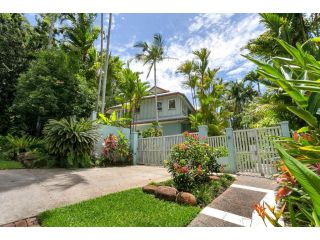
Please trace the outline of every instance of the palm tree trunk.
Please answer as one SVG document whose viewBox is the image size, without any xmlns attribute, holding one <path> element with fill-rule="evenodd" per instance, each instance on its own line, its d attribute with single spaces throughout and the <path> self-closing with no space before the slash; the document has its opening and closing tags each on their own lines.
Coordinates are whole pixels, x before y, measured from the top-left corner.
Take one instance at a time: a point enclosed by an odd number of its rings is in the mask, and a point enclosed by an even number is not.
<svg viewBox="0 0 320 240">
<path fill-rule="evenodd" d="M 158 114 L 157 101 L 158 103 L 157 98 L 157 87 L 156 72 L 156 60 L 154 63 L 154 77 L 155 93 L 155 109 L 156 113 L 155 111 L 156 122 L 158 123 Z"/>
<path fill-rule="evenodd" d="M 102 94 L 102 98 L 101 113 L 104 114 L 105 103 L 106 87 L 107 77 L 108 73 L 108 69 L 109 53 L 110 35 L 111 29 L 112 17 L 112 13 L 110 13 L 109 16 L 109 21 L 108 32 L 107 39 L 106 54 L 105 71 L 103 83 Z"/>
<path fill-rule="evenodd" d="M 101 91 L 102 74 L 103 57 L 103 13 L 101 13 L 101 33 L 100 31 L 101 37 L 101 48 L 100 55 L 101 53 L 101 58 L 100 62 L 101 61 L 99 77 L 98 88 L 97 98 L 96 105 L 96 111 L 98 114 L 99 106 L 99 102 Z"/>
<path fill-rule="evenodd" d="M 50 23 L 49 30 L 49 34 L 48 39 L 49 37 L 48 45 L 48 49 L 51 49 L 52 45 L 53 37 L 53 27 L 54 29 L 55 18 L 54 13 L 53 13 L 49 15 Z"/>
</svg>

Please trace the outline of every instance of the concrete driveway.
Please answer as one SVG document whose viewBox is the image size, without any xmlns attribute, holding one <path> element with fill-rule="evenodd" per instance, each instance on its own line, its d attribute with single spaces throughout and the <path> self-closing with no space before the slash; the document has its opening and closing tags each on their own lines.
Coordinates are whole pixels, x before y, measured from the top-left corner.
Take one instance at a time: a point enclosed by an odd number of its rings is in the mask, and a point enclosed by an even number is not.
<svg viewBox="0 0 320 240">
<path fill-rule="evenodd" d="M 10 170 L 0 170 L 0 225 L 39 214 L 45 210 L 70 204 L 97 197 L 103 195 L 131 188 L 142 186 L 152 181 L 162 181 L 168 179 L 169 175 L 165 168 L 146 166 L 128 166 L 124 167 L 96 168 L 76 170 L 54 169 L 32 169 Z"/>
</svg>

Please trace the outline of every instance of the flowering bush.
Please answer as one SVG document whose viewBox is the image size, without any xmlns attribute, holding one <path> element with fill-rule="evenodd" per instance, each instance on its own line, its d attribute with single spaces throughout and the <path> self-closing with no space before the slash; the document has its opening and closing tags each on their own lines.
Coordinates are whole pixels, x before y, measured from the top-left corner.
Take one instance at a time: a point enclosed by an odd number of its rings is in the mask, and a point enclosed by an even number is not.
<svg viewBox="0 0 320 240">
<path fill-rule="evenodd" d="M 200 184 L 205 183 L 209 181 L 209 175 L 214 172 L 219 172 L 221 166 L 217 163 L 217 159 L 225 154 L 225 151 L 219 149 L 215 149 L 209 146 L 207 143 L 199 141 L 199 137 L 195 135 L 185 132 L 184 135 L 186 137 L 186 141 L 180 144 L 174 145 L 171 151 L 170 159 L 165 161 L 165 165 L 168 169 L 168 171 L 172 174 L 174 183 L 178 190 L 183 191 L 191 192 L 193 188 Z"/>
<path fill-rule="evenodd" d="M 121 132 L 118 132 L 119 136 L 120 137 L 114 136 L 116 135 L 110 134 L 104 139 L 102 153 L 103 160 L 101 161 L 100 165 L 112 165 L 119 164 L 132 161 L 131 160 L 131 154 L 129 148 L 128 142 L 127 140 Z"/>
</svg>

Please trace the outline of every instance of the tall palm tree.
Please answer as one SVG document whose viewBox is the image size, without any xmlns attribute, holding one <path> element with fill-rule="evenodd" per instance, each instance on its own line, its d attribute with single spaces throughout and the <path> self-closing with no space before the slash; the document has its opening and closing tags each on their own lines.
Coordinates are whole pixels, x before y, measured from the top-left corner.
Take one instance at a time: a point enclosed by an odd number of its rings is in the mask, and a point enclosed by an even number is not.
<svg viewBox="0 0 320 240">
<path fill-rule="evenodd" d="M 145 65 L 149 65 L 149 69 L 148 71 L 147 78 L 148 78 L 153 67 L 154 72 L 154 76 L 155 98 L 155 111 L 156 121 L 158 124 L 158 118 L 157 97 L 157 78 L 156 71 L 157 73 L 156 67 L 157 63 L 170 58 L 165 56 L 164 49 L 164 41 L 161 35 L 162 34 L 154 34 L 153 38 L 153 42 L 150 44 L 144 41 L 137 42 L 133 47 L 140 48 L 141 52 L 135 55 L 136 60 L 140 61 Z"/>
<path fill-rule="evenodd" d="M 69 21 L 68 23 L 62 27 L 62 31 L 64 36 L 63 46 L 70 50 L 79 54 L 83 63 L 85 63 L 88 57 L 89 48 L 90 49 L 94 47 L 94 42 L 98 37 L 100 30 L 99 28 L 93 25 L 96 18 L 96 14 L 88 13 L 81 13 L 73 14 L 69 13 L 67 14 L 63 14 L 61 22 Z"/>
<path fill-rule="evenodd" d="M 147 90 L 149 87 L 149 83 L 140 81 L 139 73 L 133 71 L 129 68 L 124 68 L 120 73 L 118 79 L 118 84 L 119 88 L 117 93 L 116 100 L 122 104 L 123 108 L 127 110 L 127 117 L 131 118 L 130 130 L 132 125 L 134 123 L 135 111 L 139 106 L 141 101 L 143 97 L 149 95 Z"/>
<path fill-rule="evenodd" d="M 102 92 L 102 101 L 101 110 L 102 114 L 104 113 L 105 109 L 105 105 L 106 89 L 108 73 L 109 59 L 109 51 L 110 39 L 111 31 L 112 19 L 112 15 L 110 12 L 109 17 L 108 31 L 107 38 L 106 55 L 105 67 L 103 83 Z"/>
<path fill-rule="evenodd" d="M 103 38 L 104 40 L 103 34 L 104 30 L 103 29 L 103 13 L 101 13 L 101 19 L 100 36 L 100 45 L 101 43 L 100 50 L 100 63 L 99 74 L 98 89 L 96 105 L 96 112 L 98 113 L 99 104 L 99 100 L 101 91 L 101 86 L 103 71 L 102 72 L 103 60 Z"/>
<path fill-rule="evenodd" d="M 241 114 L 243 110 L 244 105 L 250 101 L 252 101 L 255 96 L 257 96 L 257 92 L 253 89 L 251 83 L 247 85 L 246 86 L 243 80 L 238 82 L 237 81 L 229 83 L 229 86 L 227 98 L 229 101 L 229 107 L 230 105 L 233 112 L 233 127 L 236 128 L 240 128 L 241 118 Z"/>
<path fill-rule="evenodd" d="M 193 74 L 194 66 L 194 65 L 193 61 L 187 60 L 180 65 L 177 70 L 177 73 L 179 73 L 185 76 L 186 78 L 186 79 L 182 84 L 187 87 L 190 88 L 191 96 L 192 96 L 193 106 L 196 108 L 195 90 L 197 81 L 197 76 Z"/>
<path fill-rule="evenodd" d="M 196 57 L 196 59 L 194 63 L 195 68 L 194 66 L 195 71 L 198 76 L 200 81 L 199 86 L 200 93 L 203 95 L 204 94 L 205 82 L 205 78 L 206 72 L 208 68 L 209 62 L 209 57 L 211 53 L 211 51 L 206 48 L 202 48 L 199 50 L 193 51 L 193 53 Z"/>
</svg>

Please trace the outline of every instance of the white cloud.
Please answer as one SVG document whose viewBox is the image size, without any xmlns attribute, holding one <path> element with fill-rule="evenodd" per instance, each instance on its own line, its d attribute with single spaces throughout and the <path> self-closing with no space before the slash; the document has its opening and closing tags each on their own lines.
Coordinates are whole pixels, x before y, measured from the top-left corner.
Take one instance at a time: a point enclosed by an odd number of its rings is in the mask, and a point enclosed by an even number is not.
<svg viewBox="0 0 320 240">
<path fill-rule="evenodd" d="M 239 54 L 246 52 L 240 50 L 249 40 L 257 37 L 264 31 L 263 27 L 259 24 L 259 16 L 255 14 L 236 15 L 232 14 L 199 14 L 191 20 L 192 22 L 187 31 L 181 34 L 176 33 L 171 37 L 167 43 L 167 55 L 178 60 L 165 60 L 157 65 L 157 74 L 158 86 L 171 91 L 178 91 L 186 93 L 190 91 L 182 87 L 181 84 L 184 79 L 183 77 L 175 73 L 178 66 L 184 61 L 195 58 L 191 51 L 205 47 L 211 50 L 210 60 L 211 68 L 219 67 L 227 80 L 237 80 L 247 72 L 253 68 L 253 64 L 249 62 Z M 145 80 L 148 72 L 148 66 L 142 66 L 144 64 L 132 61 L 130 66 L 134 71 L 143 72 L 140 79 Z M 153 85 L 153 70 L 148 79 L 152 87 Z M 130 59 L 127 52 L 124 58 Z M 129 45 L 125 47 L 133 47 Z"/>
</svg>

